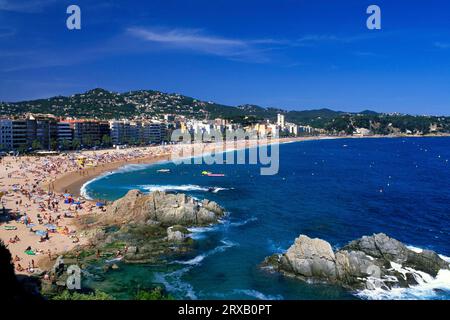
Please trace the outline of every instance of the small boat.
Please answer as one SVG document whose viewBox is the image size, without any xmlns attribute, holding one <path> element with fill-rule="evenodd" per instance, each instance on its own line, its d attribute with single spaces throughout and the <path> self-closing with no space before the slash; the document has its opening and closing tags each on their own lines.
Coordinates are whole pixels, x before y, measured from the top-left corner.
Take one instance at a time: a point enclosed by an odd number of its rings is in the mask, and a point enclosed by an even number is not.
<svg viewBox="0 0 450 320">
<path fill-rule="evenodd" d="M 160 169 L 156 171 L 159 173 L 170 173 L 170 169 Z"/>
<path fill-rule="evenodd" d="M 210 177 L 224 177 L 225 175 L 226 174 L 221 174 L 217 173 L 219 174 L 212 173 L 208 173 L 207 176 Z"/>
</svg>

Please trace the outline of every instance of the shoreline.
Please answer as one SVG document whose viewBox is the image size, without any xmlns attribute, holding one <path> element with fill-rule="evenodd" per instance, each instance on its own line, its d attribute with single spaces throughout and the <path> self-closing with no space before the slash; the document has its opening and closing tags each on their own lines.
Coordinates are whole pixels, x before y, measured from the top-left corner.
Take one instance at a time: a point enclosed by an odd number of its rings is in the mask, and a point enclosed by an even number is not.
<svg viewBox="0 0 450 320">
<path fill-rule="evenodd" d="M 171 161 L 171 153 L 167 153 L 163 155 L 153 156 L 154 155 L 128 160 L 123 160 L 105 163 L 95 167 L 83 169 L 83 173 L 76 171 L 69 172 L 64 175 L 55 178 L 52 182 L 54 191 L 58 193 L 69 193 L 76 197 L 82 197 L 87 201 L 94 201 L 99 199 L 87 199 L 81 195 L 81 188 L 87 183 L 95 179 L 108 172 L 112 173 L 127 165 L 134 164 L 150 165 L 165 161 Z M 311 141 L 329 140 L 340 139 L 379 139 L 384 138 L 388 139 L 395 138 L 429 138 L 450 137 L 450 135 L 405 136 L 401 135 L 391 136 L 382 136 L 378 135 L 370 136 L 317 136 L 309 137 L 281 138 L 269 143 L 277 143 L 281 144 Z M 227 148 L 225 144 L 225 148 L 221 153 L 240 150 L 255 147 L 255 145 L 246 145 L 242 147 L 234 148 L 234 146 Z M 203 156 L 209 152 L 205 149 L 200 154 L 190 156 L 189 158 Z M 204 147 L 213 147 L 218 144 L 203 144 Z M 113 149 L 107 149 L 110 151 L 116 151 Z M 144 149 L 149 147 L 142 147 Z"/>
<path fill-rule="evenodd" d="M 39 237 L 21 221 L 12 218 L 1 221 L 0 239 L 7 243 L 13 257 L 17 256 L 19 260 L 15 260 L 15 268 L 20 263 L 25 269 L 35 258 L 38 263 L 36 268 L 46 272 L 51 266 L 40 262 L 49 255 L 53 261 L 59 254 L 70 251 L 76 246 L 85 244 L 88 239 L 80 233 L 76 224 L 78 218 L 101 210 L 95 206 L 95 200 L 85 199 L 79 208 L 65 202 L 65 191 L 79 197 L 81 187 L 86 183 L 106 173 L 130 164 L 143 164 L 150 165 L 158 162 L 171 160 L 171 153 L 177 149 L 176 145 L 165 146 L 139 147 L 118 150 L 114 149 L 93 151 L 89 150 L 78 153 L 66 153 L 55 156 L 40 157 L 36 156 L 6 157 L 0 160 L 2 170 L 0 170 L 0 190 L 3 194 L 2 201 L 8 214 L 26 214 L 37 228 L 45 232 L 46 224 L 56 224 L 58 229 L 70 227 L 67 232 L 61 232 L 51 233 L 50 239 L 46 241 L 39 241 Z M 269 143 L 286 143 L 336 139 L 395 138 L 445 137 L 449 135 L 433 135 L 431 136 L 323 136 L 288 138 L 275 139 Z M 219 153 L 246 148 L 256 147 L 255 141 L 242 141 L 221 149 L 215 151 Z M 81 169 L 75 160 L 80 156 L 94 159 L 95 164 Z M 206 154 L 217 145 L 213 144 L 202 144 L 201 154 L 194 153 L 190 158 Z M 31 246 L 38 256 L 27 255 L 24 251 L 27 246 Z M 19 243 L 7 242 L 15 236 L 19 236 Z M 27 274 L 27 270 L 20 271 L 16 270 L 16 274 Z M 72 217 L 66 218 L 64 213 L 69 213 Z M 15 227 L 12 231 L 5 227 Z"/>
<path fill-rule="evenodd" d="M 132 160 L 122 160 L 103 164 L 97 167 L 87 168 L 83 170 L 83 173 L 76 171 L 69 172 L 62 176 L 52 181 L 54 191 L 58 193 L 67 193 L 71 194 L 75 197 L 79 197 L 82 196 L 80 192 L 83 185 L 107 172 L 111 172 L 130 164 L 151 164 L 163 161 L 169 160 L 170 154 L 165 155 L 144 157 Z M 95 201 L 90 199 L 84 199 L 90 201 Z"/>
<path fill-rule="evenodd" d="M 128 160 L 122 160 L 103 164 L 97 167 L 87 168 L 83 170 L 83 174 L 77 171 L 70 172 L 52 181 L 54 191 L 58 193 L 69 193 L 77 197 L 82 197 L 81 192 L 81 188 L 87 183 L 95 179 L 108 172 L 113 172 L 127 165 L 136 164 L 150 165 L 165 161 L 171 161 L 171 153 L 167 153 L 159 156 L 149 156 Z M 282 138 L 269 143 L 271 144 L 277 142 L 281 144 L 306 141 L 332 139 L 339 137 L 309 137 L 307 138 Z M 246 142 L 245 146 L 235 148 L 234 146 L 226 147 L 219 152 L 227 152 L 240 150 L 254 147 L 256 146 L 250 142 L 249 146 Z M 206 155 L 209 150 L 214 148 L 218 144 L 202 144 L 205 149 L 199 154 L 193 155 L 189 158 Z M 94 201 L 97 199 L 87 199 L 83 197 L 86 201 Z M 196 148 L 193 144 L 191 148 Z"/>
</svg>

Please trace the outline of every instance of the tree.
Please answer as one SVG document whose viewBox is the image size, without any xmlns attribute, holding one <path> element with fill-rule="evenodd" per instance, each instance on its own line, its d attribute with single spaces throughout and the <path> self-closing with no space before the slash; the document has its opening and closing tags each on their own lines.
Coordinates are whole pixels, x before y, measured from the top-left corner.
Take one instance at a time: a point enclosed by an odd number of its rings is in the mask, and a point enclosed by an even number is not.
<svg viewBox="0 0 450 320">
<path fill-rule="evenodd" d="M 71 145 L 70 141 L 66 139 L 63 139 L 61 145 L 62 149 L 65 150 L 69 149 Z"/>
<path fill-rule="evenodd" d="M 52 150 L 56 150 L 58 147 L 58 141 L 55 139 L 51 139 L 50 144 L 51 151 Z"/>
<path fill-rule="evenodd" d="M 102 144 L 105 146 L 111 146 L 112 144 L 112 138 L 108 135 L 104 135 L 102 138 Z"/>
<path fill-rule="evenodd" d="M 83 145 L 88 146 L 86 147 L 91 147 L 93 143 L 93 140 L 91 135 L 86 135 L 83 139 Z"/>
<path fill-rule="evenodd" d="M 21 153 L 21 154 L 26 152 L 27 150 L 28 149 L 26 144 L 21 144 L 18 148 L 18 152 Z"/>
<path fill-rule="evenodd" d="M 73 138 L 72 144 L 72 148 L 75 150 L 79 149 L 81 145 L 80 141 L 76 138 L 74 140 Z"/>
<path fill-rule="evenodd" d="M 31 147 L 33 150 L 37 150 L 42 149 L 42 145 L 39 140 L 34 140 L 31 145 Z"/>
</svg>

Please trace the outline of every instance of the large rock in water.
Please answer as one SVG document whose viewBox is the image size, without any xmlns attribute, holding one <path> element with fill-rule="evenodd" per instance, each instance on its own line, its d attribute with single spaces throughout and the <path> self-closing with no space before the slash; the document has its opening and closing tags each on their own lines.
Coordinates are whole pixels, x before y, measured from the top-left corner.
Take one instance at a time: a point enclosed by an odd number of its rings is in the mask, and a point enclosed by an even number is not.
<svg viewBox="0 0 450 320">
<path fill-rule="evenodd" d="M 123 198 L 119 199 L 107 208 L 106 215 L 118 221 L 125 222 L 144 223 L 148 224 L 159 223 L 164 226 L 181 225 L 185 226 L 200 225 L 205 225 L 217 222 L 219 218 L 224 215 L 224 211 L 217 203 L 206 200 L 200 202 L 183 194 L 172 194 L 156 191 L 146 195 L 138 190 L 130 190 Z"/>
<path fill-rule="evenodd" d="M 330 244 L 324 240 L 318 239 L 311 239 L 307 236 L 301 235 L 287 251 L 283 258 L 283 265 L 284 265 L 295 273 L 304 277 L 308 277 L 323 278 L 331 280 L 336 279 L 335 256 Z"/>
<path fill-rule="evenodd" d="M 267 258 L 264 264 L 268 265 L 285 274 L 309 281 L 318 281 L 338 284 L 353 290 L 360 289 L 374 289 L 378 288 L 387 289 L 394 287 L 406 287 L 417 284 L 418 276 L 423 280 L 423 272 L 435 277 L 441 269 L 449 269 L 449 264 L 432 251 L 424 250 L 420 253 L 412 251 L 399 241 L 384 234 L 376 234 L 372 236 L 365 236 L 350 243 L 337 252 L 333 252 L 331 245 L 326 241 L 319 239 L 312 239 L 306 236 L 302 235 L 296 239 L 294 244 L 289 248 L 285 254 L 277 255 Z"/>
</svg>

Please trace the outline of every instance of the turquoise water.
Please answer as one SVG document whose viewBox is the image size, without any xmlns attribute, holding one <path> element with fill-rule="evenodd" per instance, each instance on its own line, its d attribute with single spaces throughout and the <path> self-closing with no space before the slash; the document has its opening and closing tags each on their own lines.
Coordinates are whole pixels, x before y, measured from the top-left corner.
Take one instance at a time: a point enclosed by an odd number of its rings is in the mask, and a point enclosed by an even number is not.
<svg viewBox="0 0 450 320">
<path fill-rule="evenodd" d="M 108 291 L 120 298 L 128 298 L 137 285 L 144 286 L 161 282 L 176 298 L 214 299 L 354 299 L 355 295 L 333 286 L 304 283 L 262 270 L 258 266 L 266 256 L 286 250 L 299 234 L 323 238 L 337 248 L 356 238 L 374 233 L 383 232 L 411 246 L 430 249 L 450 257 L 450 138 L 401 138 L 395 139 L 348 139 L 313 141 L 280 145 L 280 173 L 274 176 L 261 176 L 257 165 L 177 165 L 170 163 L 151 165 L 131 165 L 95 180 L 84 186 L 84 192 L 91 197 L 113 200 L 123 196 L 128 190 L 137 188 L 144 191 L 163 190 L 186 193 L 197 198 L 208 198 L 221 204 L 229 213 L 222 223 L 214 227 L 193 230 L 197 241 L 193 251 L 161 266 L 121 266 L 121 270 L 107 274 L 106 281 L 93 283 L 97 287 Z M 448 299 L 450 295 L 450 279 L 446 278 L 431 286 L 396 292 L 382 298 L 419 298 Z M 224 173 L 226 177 L 205 177 L 200 174 L 202 170 Z M 155 172 L 162 168 L 169 168 L 172 173 L 164 174 Z M 216 193 L 208 192 L 210 187 L 218 188 Z"/>
</svg>

